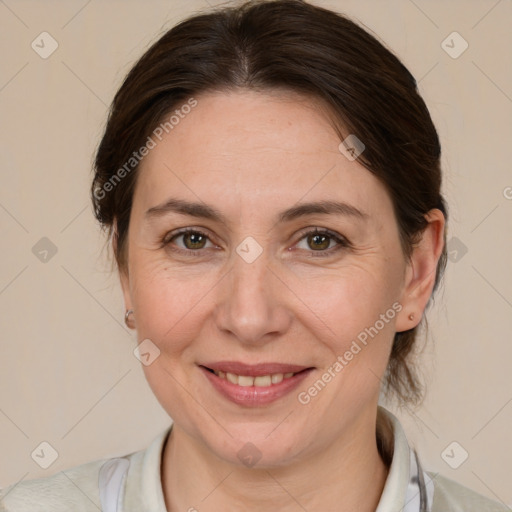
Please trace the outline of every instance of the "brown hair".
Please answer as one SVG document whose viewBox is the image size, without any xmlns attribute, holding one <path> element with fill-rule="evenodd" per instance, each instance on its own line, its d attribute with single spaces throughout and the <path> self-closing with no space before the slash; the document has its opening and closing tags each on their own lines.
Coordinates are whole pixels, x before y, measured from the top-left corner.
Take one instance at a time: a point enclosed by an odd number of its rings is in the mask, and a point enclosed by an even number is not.
<svg viewBox="0 0 512 512">
<path fill-rule="evenodd" d="M 381 180 L 392 198 L 404 253 L 408 257 L 427 224 L 425 213 L 434 208 L 440 209 L 446 217 L 446 206 L 441 194 L 440 143 L 428 110 L 418 91 L 415 79 L 395 55 L 365 30 L 344 16 L 299 0 L 259 0 L 190 17 L 169 30 L 149 48 L 131 70 L 114 98 L 105 131 L 95 158 L 95 172 L 91 193 L 97 219 L 116 239 L 116 259 L 121 271 L 125 268 L 125 246 L 139 159 L 138 148 L 142 148 L 158 125 L 178 106 L 189 104 L 191 98 L 207 91 L 243 88 L 262 91 L 276 89 L 291 90 L 320 100 L 327 105 L 336 123 L 339 136 L 355 134 L 367 147 L 357 160 Z M 391 389 L 403 402 L 419 403 L 422 398 L 422 386 L 412 365 L 408 364 L 416 337 L 416 328 L 395 335 L 385 380 L 386 395 Z M 438 285 L 446 263 L 445 248 L 438 264 L 434 290 Z"/>
</svg>

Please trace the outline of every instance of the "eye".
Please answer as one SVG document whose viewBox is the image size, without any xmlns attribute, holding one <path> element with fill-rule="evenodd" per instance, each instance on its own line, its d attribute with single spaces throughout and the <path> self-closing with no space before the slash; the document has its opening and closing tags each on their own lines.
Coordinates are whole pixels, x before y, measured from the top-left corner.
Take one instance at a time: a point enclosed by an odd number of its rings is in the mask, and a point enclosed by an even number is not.
<svg viewBox="0 0 512 512">
<path fill-rule="evenodd" d="M 299 240 L 299 244 L 303 239 L 306 245 L 305 250 L 314 252 L 310 256 L 317 257 L 329 256 L 338 251 L 344 248 L 350 247 L 350 244 L 346 238 L 336 233 L 326 229 L 316 228 L 303 234 L 302 238 Z"/>
<path fill-rule="evenodd" d="M 177 232 L 173 232 L 167 235 L 161 245 L 174 252 L 195 256 L 200 256 L 205 253 L 201 250 L 216 247 L 216 245 L 212 243 L 208 235 L 200 230 L 192 228 L 185 228 Z M 350 247 L 350 244 L 346 238 L 336 233 L 326 229 L 315 228 L 302 234 L 297 247 L 304 240 L 307 246 L 300 250 L 305 250 L 310 252 L 312 257 L 327 257 L 344 248 Z M 181 239 L 182 245 L 175 243 Z M 206 245 L 210 243 L 209 247 Z"/>
<path fill-rule="evenodd" d="M 199 250 L 206 248 L 207 241 L 211 244 L 211 247 L 215 247 L 209 239 L 208 235 L 197 229 L 187 228 L 167 235 L 163 241 L 163 245 L 173 251 L 194 255 L 200 255 L 201 251 Z M 182 238 L 182 246 L 175 246 L 173 242 Z"/>
</svg>

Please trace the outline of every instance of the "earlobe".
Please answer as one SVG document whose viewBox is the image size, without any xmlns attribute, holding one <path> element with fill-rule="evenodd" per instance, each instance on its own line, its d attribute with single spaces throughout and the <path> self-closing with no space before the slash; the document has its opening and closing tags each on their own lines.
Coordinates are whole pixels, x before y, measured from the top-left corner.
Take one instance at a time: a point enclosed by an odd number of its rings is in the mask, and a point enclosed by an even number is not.
<svg viewBox="0 0 512 512">
<path fill-rule="evenodd" d="M 125 313 L 124 320 L 127 327 L 131 329 L 135 329 L 136 325 L 135 326 L 134 316 L 134 312 L 132 309 L 128 309 Z"/>
<path fill-rule="evenodd" d="M 417 326 L 421 320 L 425 308 L 432 294 L 436 278 L 437 266 L 444 247 L 444 235 L 445 219 L 443 214 L 438 208 L 429 211 L 425 217 L 428 223 L 422 234 L 420 239 L 414 247 L 407 267 L 404 288 L 401 303 L 403 307 L 397 318 L 396 327 L 397 332 L 409 330 Z"/>
<path fill-rule="evenodd" d="M 136 327 L 134 310 L 133 310 L 130 291 L 130 286 L 128 274 L 127 270 L 120 268 L 119 271 L 119 276 L 124 299 L 125 306 L 125 310 L 124 321 L 127 327 L 131 329 L 135 329 Z"/>
<path fill-rule="evenodd" d="M 120 266 L 118 262 L 118 268 L 120 283 L 124 299 L 125 307 L 125 315 L 124 320 L 126 325 L 130 328 L 134 328 L 134 318 L 131 297 L 128 270 L 125 266 Z M 120 261 L 118 251 L 118 236 L 117 221 L 114 219 L 111 235 L 110 242 L 115 259 L 119 262 Z"/>
<path fill-rule="evenodd" d="M 135 329 L 135 320 L 134 311 L 132 307 L 132 303 L 131 299 L 129 279 L 127 271 L 125 269 L 119 268 L 119 274 L 120 282 L 123 294 L 125 306 L 125 312 L 124 321 L 127 326 L 131 329 Z"/>
</svg>

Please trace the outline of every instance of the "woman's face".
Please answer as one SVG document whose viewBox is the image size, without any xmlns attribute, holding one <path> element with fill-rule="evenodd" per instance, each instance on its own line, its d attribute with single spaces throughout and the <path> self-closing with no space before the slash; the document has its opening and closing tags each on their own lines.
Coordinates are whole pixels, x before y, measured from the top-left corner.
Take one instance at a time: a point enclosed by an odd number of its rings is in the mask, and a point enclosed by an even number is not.
<svg viewBox="0 0 512 512">
<path fill-rule="evenodd" d="M 328 448 L 348 429 L 370 428 L 395 331 L 415 326 L 405 326 L 407 265 L 403 255 L 391 201 L 383 185 L 356 160 L 350 159 L 338 149 L 340 141 L 318 104 L 293 94 L 244 92 L 211 93 L 196 97 L 197 105 L 170 130 L 144 158 L 134 196 L 128 238 L 127 271 L 121 275 L 127 306 L 134 309 L 139 342 L 149 339 L 144 346 L 153 361 L 143 368 L 152 390 L 181 433 L 196 441 L 198 446 L 223 459 L 240 464 L 246 454 L 261 464 L 286 464 Z M 179 234 L 185 227 L 195 233 Z"/>
</svg>

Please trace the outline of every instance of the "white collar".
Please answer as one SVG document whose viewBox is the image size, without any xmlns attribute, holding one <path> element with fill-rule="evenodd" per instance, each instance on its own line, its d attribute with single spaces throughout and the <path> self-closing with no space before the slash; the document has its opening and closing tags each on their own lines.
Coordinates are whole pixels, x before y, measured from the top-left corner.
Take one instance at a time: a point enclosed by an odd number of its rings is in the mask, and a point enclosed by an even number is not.
<svg viewBox="0 0 512 512">
<path fill-rule="evenodd" d="M 410 448 L 403 429 L 398 419 L 385 408 L 378 406 L 377 427 L 380 441 L 391 460 L 389 471 L 376 512 L 431 512 L 434 488 L 431 478 L 422 469 L 415 451 Z M 161 479 L 161 462 L 164 445 L 172 427 L 172 425 L 159 434 L 145 451 L 139 453 L 142 457 L 142 466 L 139 496 L 146 507 L 147 512 L 166 512 Z M 122 490 L 126 477 L 128 466 L 126 457 L 108 460 L 102 467 L 99 478 L 100 494 L 104 512 L 121 512 Z"/>
<path fill-rule="evenodd" d="M 389 411 L 382 406 L 378 406 L 377 425 L 381 440 L 387 450 L 392 453 L 392 459 L 388 475 L 376 512 L 430 512 L 433 501 L 434 484 L 426 472 L 422 470 L 419 460 L 415 451 L 410 448 L 404 431 L 398 419 Z"/>
</svg>

